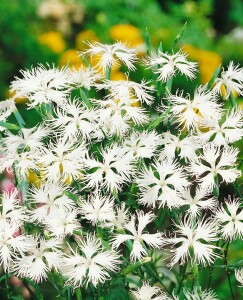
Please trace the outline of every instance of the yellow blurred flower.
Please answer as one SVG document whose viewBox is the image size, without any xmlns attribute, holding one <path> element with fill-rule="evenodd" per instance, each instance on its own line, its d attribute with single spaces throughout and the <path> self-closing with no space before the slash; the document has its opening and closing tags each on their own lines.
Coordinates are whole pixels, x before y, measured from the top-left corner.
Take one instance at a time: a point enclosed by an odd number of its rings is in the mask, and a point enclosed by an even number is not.
<svg viewBox="0 0 243 300">
<path fill-rule="evenodd" d="M 119 71 L 115 71 L 113 72 L 112 70 L 111 75 L 111 80 L 115 81 L 118 80 L 126 80 L 126 78 L 127 78 L 125 74 Z"/>
<path fill-rule="evenodd" d="M 201 82 L 204 84 L 208 82 L 211 78 L 216 68 L 221 64 L 222 60 L 221 56 L 214 52 L 201 49 L 198 48 L 191 45 L 184 45 L 183 48 L 184 52 L 186 52 L 189 56 L 189 58 L 193 60 L 198 61 L 199 65 L 199 69 L 201 77 Z"/>
<path fill-rule="evenodd" d="M 28 172 L 27 179 L 28 183 L 32 183 L 33 184 L 37 187 L 40 187 L 41 181 L 37 175 L 36 172 L 32 171 L 33 170 L 28 170 Z"/>
<path fill-rule="evenodd" d="M 138 53 L 144 53 L 146 50 L 146 46 L 140 30 L 134 26 L 129 24 L 119 24 L 111 27 L 109 31 L 110 36 L 112 40 L 116 41 L 120 41 L 127 44 L 130 47 L 137 49 Z"/>
<path fill-rule="evenodd" d="M 88 46 L 83 42 L 87 41 L 91 41 L 89 42 L 95 41 L 100 42 L 100 40 L 97 36 L 95 32 L 92 30 L 84 30 L 77 34 L 76 39 L 76 46 L 78 50 L 83 51 L 87 50 Z"/>
<path fill-rule="evenodd" d="M 14 98 L 14 102 L 18 104 L 26 103 L 28 100 L 28 98 L 23 98 L 15 97 L 15 92 L 10 92 L 10 90 L 7 90 L 5 94 L 7 99 L 10 98 Z"/>
<path fill-rule="evenodd" d="M 85 66 L 82 60 L 78 55 L 78 54 L 77 50 L 73 49 L 69 49 L 62 54 L 60 58 L 59 63 L 60 66 L 64 66 L 69 65 L 69 67 L 75 67 L 73 68 L 78 69 L 82 66 Z"/>
<path fill-rule="evenodd" d="M 60 53 L 64 51 L 66 44 L 65 46 L 65 42 L 62 36 L 59 32 L 52 31 L 41 34 L 39 37 L 39 42 L 43 45 L 47 46 L 50 49 L 55 53 Z"/>
</svg>

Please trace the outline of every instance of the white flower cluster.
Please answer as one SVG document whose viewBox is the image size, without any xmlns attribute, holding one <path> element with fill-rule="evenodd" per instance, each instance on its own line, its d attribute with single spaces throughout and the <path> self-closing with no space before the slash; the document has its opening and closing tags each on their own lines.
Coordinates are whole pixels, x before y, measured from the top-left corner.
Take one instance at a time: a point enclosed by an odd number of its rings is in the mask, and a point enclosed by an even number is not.
<svg viewBox="0 0 243 300">
<path fill-rule="evenodd" d="M 223 103 L 219 96 L 223 84 L 226 88 L 228 98 L 234 91 L 242 95 L 243 69 L 230 63 L 228 70 L 222 72 L 221 78 L 216 78 L 213 84 L 197 87 L 193 95 L 184 95 L 183 91 L 171 92 L 172 79 L 179 73 L 193 80 L 196 76 L 196 64 L 188 61 L 184 52 L 172 53 L 154 52 L 144 60 L 146 65 L 158 80 L 135 82 L 129 80 L 111 81 L 108 73 L 112 66 L 123 63 L 128 70 L 134 71 L 138 62 L 134 51 L 122 44 L 106 45 L 95 43 L 83 55 L 91 60 L 98 55 L 97 67 L 107 72 L 104 79 L 90 67 L 77 70 L 40 65 L 29 70 L 22 71 L 22 77 L 14 80 L 10 87 L 17 97 L 27 97 L 28 113 L 34 112 L 39 118 L 33 128 L 19 126 L 19 131 L 13 130 L 5 122 L 12 111 L 13 99 L 0 102 L 0 125 L 7 128 L 2 132 L 0 155 L 0 173 L 6 170 L 14 172 L 16 189 L 2 194 L 0 208 L 0 262 L 4 270 L 23 278 L 28 278 L 38 283 L 48 278 L 49 272 L 58 272 L 65 282 L 75 288 L 92 284 L 96 287 L 110 279 L 128 274 L 127 268 L 134 267 L 136 276 L 144 275 L 142 288 L 130 290 L 133 297 L 140 300 L 159 299 L 179 299 L 175 291 L 170 295 L 156 286 L 152 286 L 144 280 L 153 274 L 160 278 L 156 270 L 152 270 L 154 250 L 169 254 L 165 266 L 170 269 L 177 264 L 186 264 L 206 266 L 214 263 L 215 259 L 223 257 L 224 244 L 243 237 L 243 211 L 239 194 L 221 196 L 221 186 L 233 185 L 241 174 L 237 162 L 239 152 L 234 143 L 243 137 L 243 114 L 239 107 L 233 107 L 230 111 L 223 108 Z M 216 299 L 215 294 L 209 290 L 204 291 L 198 286 L 191 291 L 183 289 L 185 299 Z M 164 96 L 160 97 L 156 89 L 157 82 L 164 86 Z M 236 270 L 236 277 L 242 285 L 242 270 Z M 95 99 L 88 96 L 90 90 L 96 95 Z"/>
</svg>

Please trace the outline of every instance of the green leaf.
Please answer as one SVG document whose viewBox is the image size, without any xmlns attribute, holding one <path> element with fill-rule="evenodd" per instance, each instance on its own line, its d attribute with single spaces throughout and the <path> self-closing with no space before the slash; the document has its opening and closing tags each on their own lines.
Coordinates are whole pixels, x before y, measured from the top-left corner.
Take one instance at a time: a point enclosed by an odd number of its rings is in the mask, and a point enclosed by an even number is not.
<svg viewBox="0 0 243 300">
<path fill-rule="evenodd" d="M 69 197 L 69 198 L 75 202 L 78 202 L 79 199 L 78 196 L 69 191 L 64 191 L 64 194 Z"/>
<path fill-rule="evenodd" d="M 221 63 L 216 69 L 213 75 L 207 85 L 207 89 L 211 89 L 211 88 L 213 85 L 215 81 L 215 80 L 218 76 L 220 72 L 221 68 Z"/>
<path fill-rule="evenodd" d="M 146 27 L 145 36 L 145 41 L 147 48 L 147 54 L 150 55 L 151 55 L 152 49 L 151 38 L 148 30 Z"/>
<path fill-rule="evenodd" d="M 81 98 L 88 108 L 90 109 L 92 106 L 89 100 L 88 99 L 88 98 L 85 92 L 80 88 L 80 90 L 79 88 Z"/>
<path fill-rule="evenodd" d="M 14 124 L 1 121 L 0 122 L 0 126 L 1 126 L 8 129 L 13 130 L 19 130 L 20 128 L 18 125 Z"/>
<path fill-rule="evenodd" d="M 186 21 L 179 33 L 176 37 L 173 43 L 172 48 L 174 48 L 176 46 L 183 36 L 187 25 L 187 21 Z"/>
<path fill-rule="evenodd" d="M 144 264 L 148 263 L 152 260 L 151 259 L 150 257 L 148 257 L 144 258 L 144 259 L 133 264 L 128 266 L 122 273 L 124 274 L 122 275 L 126 275 L 130 273 L 131 273 L 136 270 L 141 266 Z"/>
</svg>

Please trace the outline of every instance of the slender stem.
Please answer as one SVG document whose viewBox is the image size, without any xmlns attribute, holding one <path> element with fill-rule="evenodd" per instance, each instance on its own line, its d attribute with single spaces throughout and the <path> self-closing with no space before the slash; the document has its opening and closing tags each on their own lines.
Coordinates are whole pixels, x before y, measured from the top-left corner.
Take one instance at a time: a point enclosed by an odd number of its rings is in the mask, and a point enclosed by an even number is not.
<svg viewBox="0 0 243 300">
<path fill-rule="evenodd" d="M 231 296 L 232 300 L 236 300 L 235 299 L 233 292 L 231 281 L 230 276 L 230 272 L 227 266 L 228 266 L 228 259 L 229 243 L 231 242 L 228 242 L 226 246 L 226 249 L 224 251 L 224 255 L 225 265 L 227 273 L 228 282 L 231 294 Z"/>
<path fill-rule="evenodd" d="M 183 267 L 182 274 L 178 289 L 177 294 L 179 295 L 182 285 L 183 282 L 185 278 L 187 266 L 187 263 L 185 263 L 185 265 Z"/>
<path fill-rule="evenodd" d="M 171 93 L 172 85 L 173 77 L 172 77 L 168 79 L 166 83 L 166 94 L 170 94 Z"/>
<path fill-rule="evenodd" d="M 197 292 L 200 300 L 204 300 L 202 298 L 200 285 L 199 284 L 199 280 L 198 265 L 194 264 L 192 267 L 192 271 L 194 279 L 193 289 L 195 286 L 197 291 Z"/>
<path fill-rule="evenodd" d="M 111 74 L 111 67 L 107 67 L 106 70 L 105 78 L 108 80 L 110 80 Z"/>
<path fill-rule="evenodd" d="M 152 269 L 147 266 L 145 264 L 144 267 L 151 276 L 156 278 L 165 289 L 167 292 L 167 293 L 171 295 L 171 294 L 168 289 L 164 284 L 159 276 L 157 276 L 155 272 L 151 270 Z"/>
<path fill-rule="evenodd" d="M 230 97 L 229 98 L 232 106 L 234 109 L 237 105 L 234 97 L 232 92 L 230 92 Z"/>
<path fill-rule="evenodd" d="M 71 287 L 68 287 L 67 292 L 67 294 L 68 300 L 71 300 Z"/>
<path fill-rule="evenodd" d="M 10 298 L 10 293 L 9 280 L 8 271 L 6 271 L 5 276 L 5 280 L 6 292 L 6 296 L 7 300 L 11 299 Z"/>
<path fill-rule="evenodd" d="M 16 119 L 18 123 L 21 128 L 25 126 L 25 122 L 22 117 L 17 108 L 15 108 L 15 110 L 13 112 Z"/>
<path fill-rule="evenodd" d="M 219 196 L 219 184 L 218 175 L 216 174 L 214 178 L 215 186 L 213 190 L 213 193 L 216 198 L 220 197 Z"/>
</svg>

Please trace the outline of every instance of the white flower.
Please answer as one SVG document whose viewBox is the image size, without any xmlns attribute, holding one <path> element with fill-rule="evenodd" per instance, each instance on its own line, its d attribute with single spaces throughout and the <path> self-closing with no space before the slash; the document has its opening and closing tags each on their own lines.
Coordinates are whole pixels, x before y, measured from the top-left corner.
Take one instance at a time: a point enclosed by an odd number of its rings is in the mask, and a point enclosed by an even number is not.
<svg viewBox="0 0 243 300">
<path fill-rule="evenodd" d="M 190 292 L 184 289 L 183 290 L 186 300 L 202 300 L 200 299 L 207 300 L 218 300 L 218 299 L 214 292 L 210 290 L 206 290 L 202 291 L 200 286 L 200 290 L 199 292 L 197 288 L 192 289 L 194 290 Z"/>
<path fill-rule="evenodd" d="M 81 99 L 76 98 L 72 101 L 68 100 L 66 104 L 61 107 L 54 108 L 55 115 L 56 116 L 49 120 L 50 124 L 53 129 L 58 131 L 57 135 L 59 135 L 65 140 L 68 138 L 70 141 L 75 142 L 80 138 L 80 134 L 84 139 L 89 139 L 93 136 L 91 135 L 96 130 L 94 120 L 96 117 L 95 111 L 88 109 L 83 103 Z"/>
<path fill-rule="evenodd" d="M 15 260 L 18 254 L 22 254 L 32 248 L 33 244 L 28 236 L 23 235 L 19 234 L 18 236 L 19 228 L 18 224 L 14 223 L 11 224 L 6 222 L 0 224 L 0 263 L 3 267 L 5 272 L 8 272 L 12 264 L 13 260 Z"/>
<path fill-rule="evenodd" d="M 85 53 L 84 51 L 84 55 L 90 55 L 92 59 L 94 55 L 98 56 L 99 60 L 95 67 L 104 71 L 113 66 L 119 66 L 121 62 L 127 66 L 129 70 L 135 70 L 134 62 L 137 60 L 136 53 L 135 49 L 128 48 L 126 45 L 119 42 L 112 45 L 108 45 L 102 44 L 98 42 L 93 42 L 95 43 L 89 43 L 87 44 L 91 47 Z"/>
<path fill-rule="evenodd" d="M 200 129 L 198 132 L 198 140 L 202 143 L 212 141 L 212 143 L 218 146 L 226 146 L 231 143 L 232 143 L 241 139 L 243 135 L 243 114 L 242 110 L 236 109 L 230 112 L 226 113 L 226 115 L 221 117 L 220 121 L 216 118 L 208 119 L 204 118 L 204 124 L 201 125 L 207 129 L 207 131 L 203 132 Z"/>
<path fill-rule="evenodd" d="M 92 86 L 94 86 L 97 80 L 101 79 L 100 78 L 96 71 L 89 67 L 88 68 L 83 66 L 82 65 L 79 69 L 73 68 L 70 71 L 71 80 L 77 88 L 84 88 L 88 90 L 90 90 Z"/>
<path fill-rule="evenodd" d="M 129 128 L 135 124 L 138 125 L 142 125 L 148 122 L 148 117 L 146 114 L 146 110 L 142 107 L 137 107 L 132 105 L 132 103 L 128 103 L 126 104 L 119 100 L 116 101 L 111 99 L 106 100 L 92 100 L 100 107 L 97 111 L 99 119 L 100 126 L 105 128 L 109 133 L 111 135 L 118 135 L 122 136 L 127 132 Z"/>
<path fill-rule="evenodd" d="M 13 112 L 16 108 L 15 103 L 13 98 L 9 98 L 9 99 L 2 101 L 0 101 L 0 121 L 2 122 L 6 122 L 6 120 Z M 0 131 L 1 131 L 6 128 L 0 126 Z"/>
<path fill-rule="evenodd" d="M 80 204 L 80 212 L 83 217 L 89 221 L 92 222 L 93 225 L 101 223 L 102 224 L 108 221 L 108 222 L 114 219 L 115 215 L 113 210 L 114 204 L 114 199 L 105 196 L 105 197 L 98 193 L 94 193 L 96 194 L 90 196 L 88 200 L 83 200 Z"/>
<path fill-rule="evenodd" d="M 16 224 L 20 226 L 23 222 L 27 220 L 28 216 L 26 214 L 26 209 L 19 204 L 18 193 L 20 192 L 15 188 L 10 191 L 5 191 L 0 197 L 1 201 L 0 202 L 0 225 L 6 223 L 12 223 Z"/>
<path fill-rule="evenodd" d="M 190 101 L 190 96 L 183 97 L 183 91 L 179 94 L 174 95 L 170 94 L 168 97 L 168 100 L 171 104 L 171 112 L 172 116 L 176 118 L 175 122 L 179 124 L 178 126 L 183 126 L 183 129 L 197 128 L 203 121 L 204 118 L 219 118 L 221 111 L 221 106 L 223 105 L 217 103 L 215 94 L 213 91 L 207 90 L 200 86 L 195 90 L 194 95 L 194 99 Z"/>
<path fill-rule="evenodd" d="M 38 157 L 38 161 L 41 165 L 43 170 L 43 175 L 48 179 L 52 181 L 57 181 L 61 179 L 65 182 L 66 180 L 79 179 L 82 177 L 82 171 L 84 167 L 83 163 L 85 154 L 87 151 L 85 145 L 83 144 L 76 146 L 69 142 L 61 139 L 54 143 L 53 142 L 49 144 L 49 148 L 41 149 Z"/>
<path fill-rule="evenodd" d="M 182 264 L 189 260 L 196 264 L 202 264 L 204 265 L 213 263 L 214 259 L 219 256 L 212 251 L 218 247 L 215 246 L 208 243 L 218 240 L 217 235 L 216 224 L 210 220 L 207 221 L 203 220 L 199 221 L 195 224 L 193 224 L 192 220 L 189 218 L 179 222 L 179 225 L 176 225 L 175 236 L 174 238 L 168 238 L 167 241 L 168 243 L 173 245 L 173 248 L 171 250 L 173 256 L 172 260 L 170 264 L 172 266 L 179 262 Z M 192 255 L 190 249 L 194 250 Z"/>
<path fill-rule="evenodd" d="M 226 208 L 223 207 L 223 205 L 218 209 L 215 215 L 215 218 L 219 224 L 220 228 L 220 234 L 221 232 L 223 238 L 227 240 L 232 240 L 238 238 L 242 238 L 243 236 L 243 210 L 241 206 L 240 199 L 233 199 L 231 200 L 229 199 L 224 202 L 226 204 Z"/>
<path fill-rule="evenodd" d="M 123 243 L 130 240 L 133 240 L 132 249 L 130 255 L 131 261 L 140 260 L 147 255 L 147 251 L 143 246 L 144 241 L 150 248 L 158 248 L 163 245 L 163 241 L 162 234 L 158 232 L 153 234 L 147 233 L 142 233 L 147 225 L 152 222 L 155 218 L 154 214 L 150 212 L 145 214 L 141 211 L 137 213 L 137 226 L 135 225 L 136 219 L 135 215 L 132 216 L 130 222 L 124 225 L 125 229 L 132 234 L 116 234 L 113 239 L 113 248 L 115 249 L 119 247 Z"/>
<path fill-rule="evenodd" d="M 18 135 L 15 135 L 8 131 L 6 133 L 6 137 L 2 139 L 8 150 L 14 152 L 18 149 L 25 150 L 25 149 L 34 151 L 40 149 L 44 147 L 44 144 L 43 139 L 48 136 L 49 132 L 49 130 L 41 125 L 30 128 L 21 128 L 21 129 Z"/>
<path fill-rule="evenodd" d="M 110 223 L 109 221 L 105 223 L 105 227 L 109 227 L 114 228 L 114 227 L 119 230 L 124 229 L 126 224 L 128 223 L 128 209 L 126 209 L 125 204 L 124 202 L 123 202 L 120 207 L 116 205 L 115 207 L 115 211 L 113 219 L 111 219 Z"/>
<path fill-rule="evenodd" d="M 11 171 L 13 166 L 15 166 L 15 171 L 18 177 L 21 178 L 26 179 L 29 173 L 29 170 L 38 170 L 39 168 L 36 161 L 36 156 L 37 156 L 36 152 L 23 152 L 19 154 L 18 153 L 8 152 L 0 157 L 0 173 L 1 173 L 6 169 L 7 171 Z"/>
<path fill-rule="evenodd" d="M 151 57 L 148 57 L 146 64 L 152 69 L 154 73 L 158 74 L 158 80 L 161 81 L 165 82 L 169 79 L 175 76 L 175 75 L 178 70 L 181 74 L 185 75 L 191 79 L 195 79 L 195 73 L 197 70 L 197 63 L 187 61 L 187 55 L 180 50 L 180 51 L 175 54 L 162 53 L 159 49 L 158 53 L 152 53 Z"/>
<path fill-rule="evenodd" d="M 221 88 L 223 85 L 226 89 L 226 93 L 225 98 L 229 98 L 230 94 L 231 93 L 235 91 L 238 95 L 243 95 L 243 86 L 242 88 L 243 82 L 243 69 L 242 67 L 241 69 L 239 65 L 233 65 L 235 64 L 231 61 L 228 66 L 228 67 L 227 71 L 223 70 L 221 74 L 221 78 L 217 78 L 215 81 L 216 85 L 215 84 L 214 89 L 217 93 L 222 94 Z"/>
<path fill-rule="evenodd" d="M 32 239 L 32 247 L 27 254 L 23 255 L 15 260 L 14 271 L 17 276 L 26 277 L 38 283 L 47 278 L 47 274 L 53 269 L 56 271 L 59 269 L 62 263 L 62 254 L 60 250 L 62 246 L 61 242 L 54 238 L 47 240 L 41 237 L 37 237 Z"/>
<path fill-rule="evenodd" d="M 181 205 L 184 205 L 189 206 L 188 211 L 193 217 L 195 217 L 203 210 L 208 209 L 212 210 L 217 207 L 218 203 L 216 198 L 212 196 L 210 198 L 211 193 L 207 190 L 199 187 L 198 189 L 197 187 L 194 193 L 193 192 L 194 196 L 191 195 L 192 190 L 191 188 L 187 188 L 187 189 L 181 191 L 181 197 L 183 200 L 184 204 Z"/>
<path fill-rule="evenodd" d="M 242 288 L 243 286 L 243 268 L 236 270 L 235 271 L 235 276 L 238 282 L 239 281 L 241 285 Z"/>
<path fill-rule="evenodd" d="M 53 212 L 52 214 L 47 215 L 45 219 L 41 222 L 45 225 L 46 230 L 48 230 L 51 234 L 53 236 L 57 237 L 58 239 L 62 239 L 66 237 L 67 235 L 71 235 L 73 234 L 75 230 L 80 230 L 81 228 L 80 222 L 77 219 L 78 209 L 66 210 L 60 208 L 56 208 Z"/>
<path fill-rule="evenodd" d="M 221 151 L 219 147 L 210 144 L 203 147 L 203 154 L 196 160 L 192 161 L 188 169 L 191 174 L 194 175 L 202 188 L 212 190 L 215 185 L 215 177 L 219 175 L 221 179 L 227 183 L 233 182 L 240 176 L 241 172 L 237 170 L 235 166 L 236 160 L 239 150 L 234 148 L 229 147 L 225 148 Z"/>
<path fill-rule="evenodd" d="M 11 91 L 16 93 L 16 97 L 25 97 L 30 100 L 29 107 L 34 107 L 40 104 L 46 103 L 47 104 L 54 102 L 58 105 L 62 105 L 65 101 L 71 90 L 71 85 L 72 83 L 69 71 L 67 68 L 58 69 L 53 66 L 52 69 L 50 66 L 44 67 L 46 66 L 40 64 L 36 67 L 33 67 L 29 70 L 22 70 L 20 71 L 24 78 L 16 78 L 11 84 Z"/>
<path fill-rule="evenodd" d="M 90 158 L 85 160 L 86 167 L 90 169 L 90 171 L 85 174 L 87 186 L 89 187 L 104 188 L 110 190 L 108 191 L 120 190 L 123 184 L 129 180 L 133 172 L 133 166 L 130 159 L 128 155 L 123 154 L 120 148 L 114 146 L 112 147 L 101 151 L 102 158 L 102 162 L 99 162 L 98 160 Z"/>
<path fill-rule="evenodd" d="M 139 102 L 143 103 L 144 102 L 148 105 L 152 104 L 154 100 L 153 96 L 148 93 L 150 93 L 154 91 L 154 87 L 150 86 L 149 85 L 150 82 L 145 82 L 147 81 L 143 80 L 139 83 L 133 81 L 125 80 L 121 80 L 113 81 L 105 80 L 103 84 L 101 84 L 97 85 L 98 90 L 103 89 L 107 89 L 112 93 L 107 96 L 108 99 L 118 100 L 122 102 L 123 103 L 128 104 L 130 103 L 135 104 Z"/>
<path fill-rule="evenodd" d="M 144 281 L 142 287 L 135 289 L 137 290 L 132 290 L 131 292 L 133 296 L 136 300 L 173 300 L 173 298 L 172 298 L 165 293 L 157 286 L 152 286 L 148 283 Z"/>
<path fill-rule="evenodd" d="M 86 238 L 78 242 L 78 246 L 75 252 L 72 249 L 72 255 L 64 258 L 63 262 L 62 271 L 63 276 L 67 278 L 66 285 L 70 285 L 74 288 L 85 285 L 87 286 L 90 282 L 96 287 L 99 282 L 103 283 L 110 278 L 109 272 L 116 272 L 118 269 L 119 260 L 119 256 L 113 251 L 109 250 L 104 250 L 101 244 L 101 241 L 91 234 L 87 234 Z"/>
<path fill-rule="evenodd" d="M 177 163 L 169 160 L 164 160 L 158 163 L 158 161 L 148 167 L 150 168 L 144 168 L 140 174 L 139 173 L 138 178 L 136 181 L 141 191 L 138 202 L 144 205 L 155 207 L 156 203 L 158 203 L 159 207 L 167 205 L 170 209 L 179 205 L 181 205 L 181 199 L 179 193 L 180 189 L 181 190 L 189 184 L 183 171 L 181 166 Z"/>
<path fill-rule="evenodd" d="M 148 132 L 144 131 L 140 132 L 133 131 L 129 137 L 125 139 L 123 143 L 124 147 L 126 153 L 131 154 L 131 157 L 136 159 L 141 158 L 150 158 L 154 155 L 159 144 L 160 136 L 154 131 Z"/>
<path fill-rule="evenodd" d="M 32 186 L 30 190 L 29 200 L 31 204 L 36 206 L 31 212 L 31 220 L 34 221 L 41 222 L 45 220 L 49 216 L 54 216 L 60 211 L 58 210 L 71 211 L 75 207 L 75 203 L 64 193 L 66 188 L 62 185 L 57 183 L 52 183 L 46 182 L 48 183 L 42 183 L 40 187 L 36 187 Z"/>
<path fill-rule="evenodd" d="M 181 140 L 179 136 L 172 134 L 168 131 L 161 134 L 161 139 L 159 143 L 160 145 L 164 145 L 164 147 L 160 152 L 160 159 L 162 160 L 165 158 L 169 159 L 173 159 L 176 157 L 176 153 L 182 159 L 191 160 L 195 160 L 193 159 L 197 158 L 196 150 L 201 147 L 197 142 L 196 144 L 195 138 L 191 136 L 186 137 L 182 139 Z"/>
</svg>

